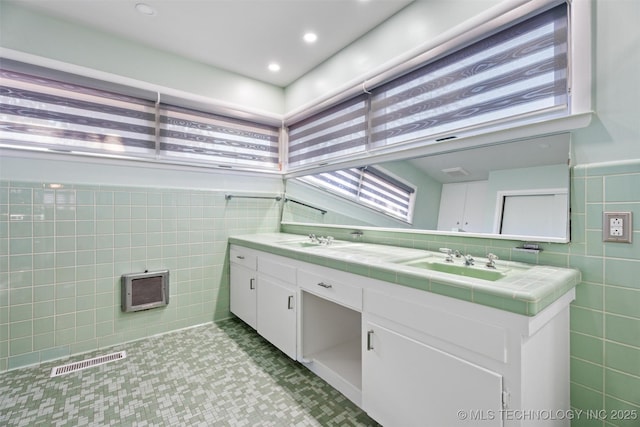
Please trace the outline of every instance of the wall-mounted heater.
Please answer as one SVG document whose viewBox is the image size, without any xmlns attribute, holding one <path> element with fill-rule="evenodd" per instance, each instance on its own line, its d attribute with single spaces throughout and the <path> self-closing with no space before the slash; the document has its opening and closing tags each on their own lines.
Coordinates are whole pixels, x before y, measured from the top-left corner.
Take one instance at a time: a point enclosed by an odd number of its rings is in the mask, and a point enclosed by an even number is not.
<svg viewBox="0 0 640 427">
<path fill-rule="evenodd" d="M 167 305 L 169 301 L 169 270 L 153 271 L 155 272 L 132 273 L 121 275 L 121 308 L 123 312 L 140 311 Z"/>
</svg>

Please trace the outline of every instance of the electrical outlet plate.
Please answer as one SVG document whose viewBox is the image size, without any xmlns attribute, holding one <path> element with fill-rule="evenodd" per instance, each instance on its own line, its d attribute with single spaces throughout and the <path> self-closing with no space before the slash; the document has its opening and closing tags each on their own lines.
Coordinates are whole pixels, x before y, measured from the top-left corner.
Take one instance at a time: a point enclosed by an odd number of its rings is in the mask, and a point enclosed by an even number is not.
<svg viewBox="0 0 640 427">
<path fill-rule="evenodd" d="M 633 228 L 632 223 L 632 212 L 604 212 L 603 219 L 603 241 L 608 242 L 631 243 L 632 241 Z"/>
</svg>

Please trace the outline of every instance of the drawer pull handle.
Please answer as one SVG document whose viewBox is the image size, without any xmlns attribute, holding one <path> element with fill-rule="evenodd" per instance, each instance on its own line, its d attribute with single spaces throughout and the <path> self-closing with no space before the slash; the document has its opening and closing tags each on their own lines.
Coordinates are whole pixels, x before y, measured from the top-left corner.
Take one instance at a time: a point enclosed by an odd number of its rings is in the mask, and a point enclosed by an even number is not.
<svg viewBox="0 0 640 427">
<path fill-rule="evenodd" d="M 241 260 L 245 259 L 245 257 L 241 255 L 237 255 L 236 258 Z"/>
<path fill-rule="evenodd" d="M 255 278 L 251 278 L 250 281 L 250 290 L 254 290 L 255 288 Z"/>
<path fill-rule="evenodd" d="M 289 310 L 293 309 L 293 305 L 292 304 L 294 296 L 293 295 L 289 295 L 291 296 L 288 296 L 287 309 L 289 309 Z"/>
<path fill-rule="evenodd" d="M 317 285 L 322 287 L 328 289 L 332 288 L 332 285 L 331 284 L 327 284 L 323 282 L 319 282 Z"/>
<path fill-rule="evenodd" d="M 373 330 L 369 330 L 368 332 L 367 330 L 367 349 L 368 351 L 373 350 L 372 341 L 372 336 L 374 332 Z"/>
</svg>

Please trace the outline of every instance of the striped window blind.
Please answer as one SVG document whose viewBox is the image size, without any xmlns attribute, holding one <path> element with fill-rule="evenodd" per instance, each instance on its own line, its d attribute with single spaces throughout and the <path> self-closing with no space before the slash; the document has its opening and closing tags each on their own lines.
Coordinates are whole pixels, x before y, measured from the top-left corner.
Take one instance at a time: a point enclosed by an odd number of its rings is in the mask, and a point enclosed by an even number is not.
<svg viewBox="0 0 640 427">
<path fill-rule="evenodd" d="M 470 128 L 489 125 L 550 111 L 563 115 L 568 114 L 567 53 L 568 24 L 567 6 L 563 4 L 495 34 L 372 90 L 371 123 L 371 143 L 373 147 L 388 145 L 424 138 L 450 138 Z"/>
<path fill-rule="evenodd" d="M 367 166 L 365 167 L 346 169 L 305 176 L 299 179 L 338 195 L 407 222 L 412 222 L 413 208 L 415 196 L 415 188 L 411 185 L 399 180 L 378 167 Z"/>
<path fill-rule="evenodd" d="M 329 108 L 308 118 L 290 125 L 288 129 L 289 141 L 289 151 L 288 162 L 290 167 L 294 168 L 310 164 L 319 164 L 335 158 L 364 151 L 366 140 L 366 111 L 368 107 L 366 95 L 360 95 Z"/>
<path fill-rule="evenodd" d="M 142 99 L 71 83 L 4 69 L 0 69 L 0 141 L 4 144 L 19 147 L 42 147 L 58 151 L 124 154 L 148 157 L 153 156 L 155 151 L 155 107 L 153 102 Z"/>
<path fill-rule="evenodd" d="M 307 165 L 322 164 L 351 154 L 407 142 L 431 143 L 444 141 L 469 133 L 492 131 L 533 120 L 563 116 L 569 114 L 567 73 L 568 61 L 568 13 L 566 4 L 561 4 L 486 37 L 467 46 L 426 63 L 407 73 L 368 89 L 370 93 L 366 93 L 295 123 L 289 124 L 289 164 L 293 169 Z"/>
<path fill-rule="evenodd" d="M 270 169 L 277 170 L 279 166 L 279 129 L 274 127 L 184 108 L 162 104 L 160 110 L 160 156 L 169 159 L 178 159 L 229 164 L 260 169 Z"/>
<path fill-rule="evenodd" d="M 55 151 L 127 157 L 174 163 L 232 167 L 242 169 L 279 171 L 279 128 L 249 121 L 166 104 L 156 105 L 156 101 L 137 96 L 142 91 L 51 71 L 55 78 L 43 77 L 48 72 L 37 67 L 37 73 L 23 72 L 24 64 L 15 65 L 13 61 L 4 61 L 0 70 L 0 145 L 16 148 L 38 147 Z M 146 92 L 149 98 L 159 96 L 154 93 Z M 125 94 L 128 90 L 138 93 L 133 96 Z M 103 89 L 111 86 L 118 92 Z"/>
</svg>

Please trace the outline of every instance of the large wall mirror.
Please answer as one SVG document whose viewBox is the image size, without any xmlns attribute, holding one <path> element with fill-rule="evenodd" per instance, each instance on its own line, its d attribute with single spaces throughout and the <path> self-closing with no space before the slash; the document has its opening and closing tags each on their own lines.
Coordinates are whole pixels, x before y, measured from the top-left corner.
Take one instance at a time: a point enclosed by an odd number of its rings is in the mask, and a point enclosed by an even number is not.
<svg viewBox="0 0 640 427">
<path fill-rule="evenodd" d="M 282 217 L 283 224 L 336 225 L 355 227 L 380 227 L 458 235 L 471 235 L 543 242 L 569 242 L 569 194 L 570 172 L 569 161 L 571 152 L 570 133 L 563 133 L 510 142 L 375 164 L 371 170 L 382 173 L 392 181 L 410 189 L 411 205 L 407 218 L 386 214 L 384 196 L 366 206 L 351 197 L 359 189 L 349 188 L 344 194 L 316 183 L 304 176 L 287 179 L 285 200 Z M 352 184 L 340 184 L 337 186 L 357 186 L 356 178 Z"/>
</svg>

